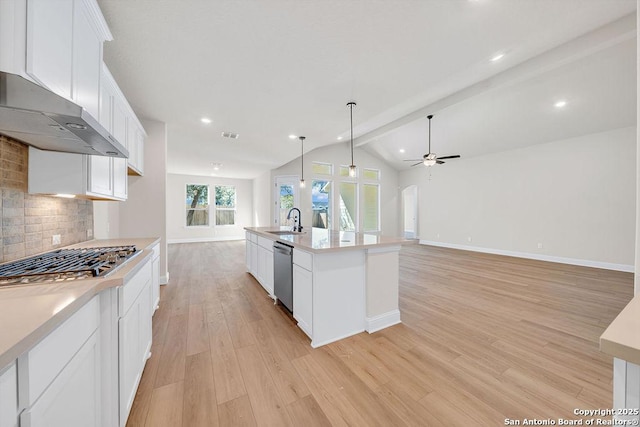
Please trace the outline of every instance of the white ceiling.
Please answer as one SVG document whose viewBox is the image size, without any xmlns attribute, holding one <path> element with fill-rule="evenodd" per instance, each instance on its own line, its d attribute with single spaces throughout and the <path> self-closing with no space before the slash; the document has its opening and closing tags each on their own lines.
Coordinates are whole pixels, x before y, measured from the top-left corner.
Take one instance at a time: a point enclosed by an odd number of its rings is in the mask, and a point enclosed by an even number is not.
<svg viewBox="0 0 640 427">
<path fill-rule="evenodd" d="M 210 176 L 213 163 L 223 163 L 219 176 L 249 179 L 299 156 L 299 143 L 288 139 L 288 134 L 306 135 L 306 149 L 334 143 L 338 135 L 347 136 L 349 128 L 347 101 L 355 99 L 354 120 L 357 143 L 385 158 L 400 159 L 397 149 L 403 144 L 407 156 L 417 158 L 426 152 L 426 122 L 420 114 L 428 108 L 440 106 L 433 121 L 432 150 L 442 155 L 461 154 L 465 157 L 568 137 L 578 134 L 635 124 L 635 43 L 626 32 L 633 17 L 591 38 L 584 36 L 578 44 L 584 53 L 568 61 L 561 47 L 553 55 L 545 52 L 635 11 L 636 0 L 377 0 L 287 0 L 152 0 L 98 0 L 115 38 L 105 45 L 105 60 L 137 114 L 168 123 L 168 172 Z M 548 106 L 558 97 L 566 97 L 569 103 L 563 112 L 554 111 Z M 238 141 L 220 137 L 222 130 L 240 133 Z M 495 64 L 489 59 L 501 51 L 507 55 Z M 203 115 L 214 120 L 209 126 L 199 122 Z M 534 62 L 542 54 L 551 66 Z M 471 86 L 486 79 L 494 79 L 492 84 Z M 590 43 L 600 46 L 589 51 Z"/>
</svg>

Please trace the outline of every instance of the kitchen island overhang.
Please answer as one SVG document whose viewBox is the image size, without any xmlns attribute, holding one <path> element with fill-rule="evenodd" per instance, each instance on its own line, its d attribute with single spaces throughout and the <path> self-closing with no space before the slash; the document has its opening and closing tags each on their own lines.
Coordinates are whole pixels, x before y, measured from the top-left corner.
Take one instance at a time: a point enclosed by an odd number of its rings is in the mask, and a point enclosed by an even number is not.
<svg viewBox="0 0 640 427">
<path fill-rule="evenodd" d="M 305 233 L 288 233 L 285 227 L 246 227 L 247 269 L 275 300 L 273 281 L 273 242 L 280 242 L 293 247 L 293 316 L 299 326 L 311 339 L 311 346 L 315 348 L 365 331 L 371 333 L 401 323 L 399 304 L 399 254 L 401 245 L 415 243 L 415 240 L 364 233 L 334 231 L 314 228 Z"/>
</svg>

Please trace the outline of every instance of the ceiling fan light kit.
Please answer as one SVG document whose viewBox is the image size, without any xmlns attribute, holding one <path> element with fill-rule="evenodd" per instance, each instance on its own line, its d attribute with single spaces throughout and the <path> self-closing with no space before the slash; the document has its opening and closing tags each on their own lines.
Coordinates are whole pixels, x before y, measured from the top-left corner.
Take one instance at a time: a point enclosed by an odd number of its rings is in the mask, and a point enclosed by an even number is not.
<svg viewBox="0 0 640 427">
<path fill-rule="evenodd" d="M 353 142 L 353 107 L 357 105 L 354 101 L 346 103 L 350 110 L 350 139 L 351 159 L 351 163 L 349 167 L 349 176 L 353 178 L 357 177 L 357 171 L 356 167 L 354 163 L 354 158 L 353 149 L 354 151 Z"/>
</svg>

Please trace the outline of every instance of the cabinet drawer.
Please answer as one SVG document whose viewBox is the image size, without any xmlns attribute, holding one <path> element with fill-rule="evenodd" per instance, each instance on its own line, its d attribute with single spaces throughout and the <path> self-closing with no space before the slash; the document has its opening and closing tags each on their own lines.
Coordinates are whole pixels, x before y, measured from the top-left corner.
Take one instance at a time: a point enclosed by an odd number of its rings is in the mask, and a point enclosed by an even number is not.
<svg viewBox="0 0 640 427">
<path fill-rule="evenodd" d="M 312 271 L 312 264 L 313 257 L 311 253 L 305 252 L 294 248 L 293 253 L 293 263 L 309 271 Z"/>
<path fill-rule="evenodd" d="M 130 280 L 126 281 L 124 285 L 119 288 L 119 301 L 118 305 L 119 317 L 124 316 L 127 312 L 147 283 L 151 280 L 152 276 L 151 260 L 147 260 L 141 268 Z"/>
<path fill-rule="evenodd" d="M 27 353 L 18 359 L 19 379 L 19 402 L 21 408 L 28 407 L 36 400 L 63 369 L 92 334 L 98 329 L 100 321 L 100 311 L 99 296 L 96 296 L 40 342 Z"/>
<path fill-rule="evenodd" d="M 258 245 L 268 250 L 268 251 L 273 252 L 273 244 L 274 244 L 273 240 L 258 236 Z"/>
<path fill-rule="evenodd" d="M 247 232 L 247 238 L 250 242 L 255 243 L 257 243 L 258 237 L 257 235 L 253 233 Z"/>
</svg>

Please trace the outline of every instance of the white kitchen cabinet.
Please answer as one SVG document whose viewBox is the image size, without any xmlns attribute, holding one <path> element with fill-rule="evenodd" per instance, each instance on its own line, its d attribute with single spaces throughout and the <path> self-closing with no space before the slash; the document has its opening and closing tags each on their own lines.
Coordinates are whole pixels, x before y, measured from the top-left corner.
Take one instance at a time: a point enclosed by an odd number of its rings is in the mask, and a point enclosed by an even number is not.
<svg viewBox="0 0 640 427">
<path fill-rule="evenodd" d="M 0 427 L 18 427 L 18 410 L 17 387 L 17 372 L 15 363 L 11 363 L 0 375 Z"/>
<path fill-rule="evenodd" d="M 146 361 L 150 355 L 152 339 L 151 319 L 152 315 L 151 287 L 152 277 L 151 259 L 135 275 L 134 277 L 122 286 L 120 294 L 120 310 L 121 316 L 118 322 L 119 336 L 119 388 L 120 426 L 125 426 L 139 384 Z"/>
<path fill-rule="evenodd" d="M 311 338 L 313 337 L 313 277 L 312 272 L 294 263 L 293 268 L 293 316 L 297 321 L 300 328 Z"/>
<path fill-rule="evenodd" d="M 267 292 L 270 296 L 274 296 L 274 264 L 273 241 L 246 231 L 246 262 L 247 270 L 254 276 Z"/>
<path fill-rule="evenodd" d="M 152 268 L 151 297 L 151 301 L 152 313 L 159 307 L 160 293 L 160 249 L 159 244 L 153 245 Z"/>
<path fill-rule="evenodd" d="M 101 402 L 99 332 L 95 331 L 33 405 L 21 413 L 20 420 L 21 427 L 39 427 L 54 426 L 77 427 L 97 427 L 101 425 Z"/>
<path fill-rule="evenodd" d="M 18 359 L 18 387 L 20 407 L 27 408 L 20 414 L 20 426 L 25 427 L 54 426 L 98 426 L 101 422 L 101 385 L 100 318 L 100 301 L 97 295 L 24 355 Z"/>
<path fill-rule="evenodd" d="M 27 6 L 26 73 L 35 80 L 59 95 L 72 100 L 73 50 L 73 32 L 74 0 L 28 0 Z"/>
<path fill-rule="evenodd" d="M 257 249 L 258 254 L 257 277 L 259 282 L 270 295 L 274 295 L 274 257 L 273 250 L 269 250 L 259 245 Z"/>
<path fill-rule="evenodd" d="M 72 194 L 100 200 L 126 200 L 126 172 L 124 167 L 123 160 L 102 156 L 92 156 L 80 154 L 51 152 L 29 147 L 28 191 L 33 194 Z"/>
<path fill-rule="evenodd" d="M 258 247 L 257 243 L 251 242 L 250 241 L 251 259 L 251 267 L 250 271 L 253 276 L 257 278 L 258 274 Z"/>
<path fill-rule="evenodd" d="M 251 255 L 252 254 L 251 247 L 250 242 L 251 244 L 250 238 L 251 240 L 251 233 L 247 232 L 245 232 L 245 252 L 246 270 L 251 273 L 252 267 L 251 269 L 252 264 Z"/>
<path fill-rule="evenodd" d="M 73 73 L 72 98 L 74 102 L 85 109 L 94 117 L 98 118 L 100 108 L 99 96 L 101 72 L 103 39 L 99 33 L 92 16 L 89 3 L 84 0 L 75 0 L 74 4 L 73 27 Z"/>
</svg>

